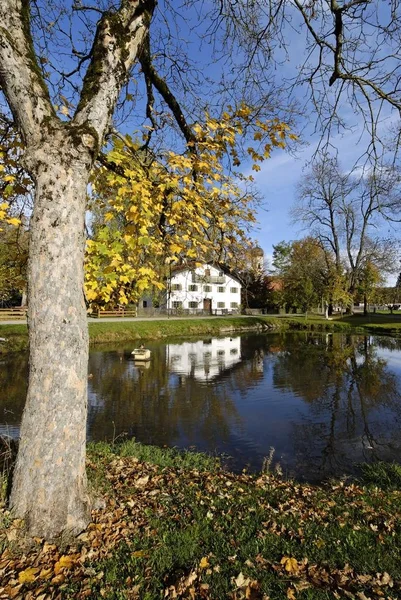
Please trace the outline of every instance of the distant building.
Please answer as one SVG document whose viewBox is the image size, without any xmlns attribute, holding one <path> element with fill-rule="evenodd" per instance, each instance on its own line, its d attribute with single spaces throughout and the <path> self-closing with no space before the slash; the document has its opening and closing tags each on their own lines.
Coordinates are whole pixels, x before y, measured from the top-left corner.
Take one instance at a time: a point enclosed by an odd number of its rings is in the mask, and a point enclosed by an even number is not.
<svg viewBox="0 0 401 600">
<path fill-rule="evenodd" d="M 241 294 L 241 282 L 225 267 L 208 263 L 198 267 L 184 266 L 177 267 L 173 270 L 167 284 L 167 291 L 163 307 L 170 311 L 184 311 L 190 314 L 205 312 L 212 314 L 231 314 L 240 312 Z"/>
<path fill-rule="evenodd" d="M 268 278 L 269 285 L 271 290 L 274 291 L 283 291 L 284 287 L 284 282 L 282 278 L 276 276 L 272 276 Z"/>
<path fill-rule="evenodd" d="M 250 255 L 250 263 L 249 268 L 256 274 L 262 274 L 264 270 L 264 252 L 262 248 L 258 246 L 255 246 L 249 251 Z"/>
</svg>

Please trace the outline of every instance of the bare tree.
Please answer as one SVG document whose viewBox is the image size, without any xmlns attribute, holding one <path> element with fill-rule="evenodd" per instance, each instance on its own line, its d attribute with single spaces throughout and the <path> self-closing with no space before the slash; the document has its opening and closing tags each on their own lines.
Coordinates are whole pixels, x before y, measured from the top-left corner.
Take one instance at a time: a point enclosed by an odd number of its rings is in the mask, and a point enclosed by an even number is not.
<svg viewBox="0 0 401 600">
<path fill-rule="evenodd" d="M 393 129 L 394 147 L 397 151 L 400 132 L 399 119 L 401 107 L 401 57 L 399 53 L 401 38 L 401 4 L 399 0 L 384 3 L 380 0 L 313 0 L 305 2 L 298 0 L 258 0 L 243 2 L 231 2 L 227 0 L 216 0 L 214 17 L 225 29 L 225 43 L 231 46 L 236 39 L 243 51 L 242 70 L 247 69 L 251 81 L 255 84 L 255 73 L 267 72 L 274 58 L 288 84 L 287 93 L 296 93 L 305 114 L 310 113 L 320 139 L 318 151 L 335 145 L 334 135 L 356 126 L 362 138 L 364 131 L 368 134 L 366 146 L 361 151 L 373 165 L 380 158 L 386 144 L 384 121 L 395 116 L 397 125 Z M 289 62 L 298 64 L 295 70 L 288 67 Z M 297 54 L 291 54 L 293 45 Z"/>
<path fill-rule="evenodd" d="M 336 274 L 340 275 L 345 271 L 347 275 L 347 292 L 353 294 L 362 271 L 369 263 L 376 265 L 383 273 L 392 273 L 396 265 L 397 245 L 393 240 L 379 235 L 378 230 L 388 215 L 395 216 L 400 212 L 400 200 L 396 184 L 398 177 L 392 170 L 356 175 L 342 172 L 336 159 L 323 154 L 318 162 L 313 164 L 310 171 L 303 178 L 299 187 L 299 199 L 293 210 L 293 217 L 296 222 L 302 222 L 307 230 L 318 239 L 328 254 L 334 257 Z"/>
</svg>

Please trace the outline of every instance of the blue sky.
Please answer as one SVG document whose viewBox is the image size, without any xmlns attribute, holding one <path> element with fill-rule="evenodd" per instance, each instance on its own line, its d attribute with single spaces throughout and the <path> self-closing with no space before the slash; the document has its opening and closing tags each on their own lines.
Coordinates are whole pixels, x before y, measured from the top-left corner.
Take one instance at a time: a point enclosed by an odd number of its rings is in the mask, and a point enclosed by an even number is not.
<svg viewBox="0 0 401 600">
<path fill-rule="evenodd" d="M 318 142 L 318 137 L 308 140 L 308 146 L 299 151 L 295 157 L 285 151 L 276 150 L 271 159 L 262 164 L 260 171 L 254 175 L 255 182 L 262 195 L 264 202 L 263 208 L 258 211 L 258 227 L 254 230 L 253 235 L 264 251 L 267 258 L 271 257 L 273 245 L 283 240 L 287 241 L 298 239 L 306 234 L 297 223 L 291 223 L 290 211 L 296 199 L 297 187 L 308 162 L 315 151 Z M 361 131 L 357 132 L 340 137 L 336 141 L 341 157 L 341 163 L 344 169 L 353 164 L 360 154 L 357 143 Z"/>
<path fill-rule="evenodd" d="M 304 145 L 295 157 L 281 150 L 275 150 L 271 159 L 261 166 L 260 172 L 256 173 L 252 172 L 259 190 L 264 200 L 264 210 L 258 210 L 259 227 L 253 231 L 253 236 L 264 250 L 266 258 L 271 258 L 272 246 L 283 240 L 288 241 L 302 237 L 305 233 L 297 224 L 291 223 L 289 214 L 296 197 L 296 189 L 306 163 L 311 159 L 319 140 L 319 133 L 312 134 L 313 126 L 307 127 L 300 119 L 299 126 L 302 130 L 301 138 Z M 165 27 L 164 18 L 177 41 L 176 51 L 187 52 L 200 69 L 203 75 L 218 80 L 226 67 L 221 45 L 217 42 L 216 46 L 208 45 L 206 34 L 210 25 L 203 17 L 213 3 L 204 2 L 186 9 L 184 4 L 175 20 L 161 0 L 159 5 L 157 21 L 161 28 Z M 295 14 L 290 27 L 285 26 L 284 30 L 287 43 L 288 55 L 281 51 L 279 64 L 273 69 L 275 76 L 289 80 L 297 74 L 305 56 L 305 26 Z M 340 107 L 342 115 L 348 123 L 354 126 L 354 130 L 332 140 L 338 149 L 341 165 L 344 170 L 351 169 L 367 145 L 363 133 L 362 122 L 358 122 L 352 105 L 345 103 Z M 121 125 L 122 129 L 131 132 L 143 123 L 144 111 L 143 86 L 135 79 L 131 84 L 133 94 L 138 94 L 131 121 Z M 213 94 L 213 84 L 204 83 L 199 89 L 195 87 L 191 101 L 201 107 L 207 100 L 218 105 L 220 101 L 220 94 Z M 66 70 L 72 69 L 73 63 L 70 54 L 60 55 L 58 49 L 56 62 L 62 61 Z M 156 26 L 153 37 L 162 53 L 164 41 Z M 296 96 L 302 106 L 306 90 L 298 87 Z M 221 60 L 217 63 L 213 63 L 214 49 L 219 53 Z M 79 41 L 77 16 L 73 22 L 76 36 Z M 181 100 L 181 89 L 172 89 Z M 97 13 L 90 13 L 90 18 L 94 20 L 98 18 Z M 193 115 L 189 112 L 188 116 L 189 122 Z M 242 59 L 240 50 L 237 59 Z M 311 122 L 315 119 L 311 113 Z"/>
<path fill-rule="evenodd" d="M 265 253 L 265 258 L 270 262 L 273 250 L 272 246 L 283 240 L 289 241 L 301 238 L 307 234 L 300 224 L 291 221 L 290 211 L 297 197 L 297 187 L 316 149 L 320 138 L 316 135 L 308 138 L 305 132 L 302 139 L 307 145 L 294 156 L 283 150 L 276 150 L 271 159 L 262 164 L 259 172 L 253 174 L 257 186 L 263 198 L 264 207 L 258 211 L 258 227 L 254 229 L 252 236 L 256 239 Z M 350 170 L 358 161 L 366 148 L 366 136 L 363 132 L 362 122 L 355 124 L 354 131 L 333 138 L 332 142 L 337 149 L 341 167 L 345 171 Z M 399 235 L 399 225 L 383 224 L 383 233 L 390 236 Z M 387 128 L 400 117 L 393 115 L 383 119 L 382 127 Z M 390 277 L 389 282 L 394 280 Z"/>
<path fill-rule="evenodd" d="M 271 260 L 273 245 L 283 240 L 288 241 L 301 238 L 308 233 L 299 224 L 291 222 L 290 210 L 296 200 L 297 187 L 307 166 L 314 154 L 321 138 L 320 132 L 314 130 L 316 117 L 311 104 L 307 104 L 307 99 L 310 90 L 305 85 L 296 87 L 294 96 L 304 113 L 298 120 L 299 134 L 303 145 L 295 157 L 283 150 L 275 150 L 271 159 L 262 164 L 259 172 L 252 174 L 264 201 L 264 209 L 258 210 L 259 227 L 254 230 L 252 234 L 264 251 L 266 259 Z M 340 165 L 343 171 L 350 171 L 356 165 L 362 165 L 361 156 L 365 153 L 369 140 L 361 114 L 353 101 L 345 92 L 337 109 L 348 129 L 343 133 L 330 138 L 330 143 L 337 149 Z M 290 84 L 297 76 L 306 58 L 305 35 L 305 26 L 297 14 L 293 14 L 292 26 L 285 25 L 286 51 L 281 50 L 281 61 L 274 73 L 278 78 Z M 378 131 L 381 136 L 390 125 L 399 124 L 399 114 L 388 107 L 375 102 L 375 109 L 380 110 L 380 121 L 378 125 Z M 399 225 L 393 226 L 385 223 L 379 233 L 390 236 L 399 236 Z M 384 23 L 390 19 L 388 3 L 379 4 L 379 14 Z M 376 52 L 384 57 L 391 53 L 384 43 Z M 397 62 L 390 59 L 383 63 L 383 69 L 391 69 Z M 315 67 L 318 63 L 315 53 L 309 55 L 309 62 Z M 332 56 L 328 58 L 329 69 L 328 74 L 323 80 L 327 86 Z M 366 108 L 366 102 L 359 97 L 360 107 Z M 365 47 L 365 60 L 370 49 Z M 333 93 L 331 89 L 327 92 L 331 98 Z M 376 45 L 372 37 L 372 49 Z M 378 34 L 372 30 L 372 35 Z"/>
</svg>

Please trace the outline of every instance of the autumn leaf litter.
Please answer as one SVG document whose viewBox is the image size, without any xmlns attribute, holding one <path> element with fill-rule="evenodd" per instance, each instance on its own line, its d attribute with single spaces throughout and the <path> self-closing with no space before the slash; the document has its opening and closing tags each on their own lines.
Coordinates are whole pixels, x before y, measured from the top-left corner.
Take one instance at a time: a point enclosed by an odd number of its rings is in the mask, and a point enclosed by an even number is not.
<svg viewBox="0 0 401 600">
<path fill-rule="evenodd" d="M 106 507 L 92 512 L 92 521 L 84 532 L 68 545 L 49 543 L 37 538 L 28 546 L 22 544 L 24 523 L 19 520 L 12 520 L 6 509 L 2 509 L 2 527 L 0 531 L 0 599 L 45 600 L 68 598 L 159 598 L 212 599 L 225 597 L 237 600 L 315 598 L 312 594 L 326 591 L 328 595 L 319 597 L 394 600 L 401 597 L 401 579 L 398 573 L 390 573 L 378 566 L 361 573 L 346 559 L 342 565 L 330 563 L 330 555 L 339 551 L 325 534 L 335 523 L 336 531 L 346 530 L 358 536 L 362 532 L 379 545 L 392 544 L 399 539 L 401 495 L 397 490 L 387 494 L 376 488 L 369 492 L 355 485 L 332 484 L 325 489 L 276 479 L 269 474 L 258 477 L 246 474 L 236 475 L 219 470 L 212 472 L 160 467 L 139 461 L 134 457 L 103 459 L 104 476 L 107 481 Z M 174 552 L 184 552 L 186 527 L 199 534 L 198 546 L 190 546 L 185 557 L 175 561 Z M 110 574 L 111 566 L 120 571 L 119 595 L 116 594 L 116 582 Z M 176 539 L 182 547 L 170 548 L 169 539 Z M 100 466 L 89 461 L 88 470 L 96 471 Z M 172 557 L 163 565 L 163 557 L 170 553 Z M 215 533 L 202 536 L 202 528 Z"/>
</svg>

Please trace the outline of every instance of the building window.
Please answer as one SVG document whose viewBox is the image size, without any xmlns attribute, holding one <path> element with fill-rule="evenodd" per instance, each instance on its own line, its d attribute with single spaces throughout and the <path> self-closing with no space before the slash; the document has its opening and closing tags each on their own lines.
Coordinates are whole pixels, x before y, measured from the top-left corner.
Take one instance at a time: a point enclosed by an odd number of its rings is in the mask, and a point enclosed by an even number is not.
<svg viewBox="0 0 401 600">
<path fill-rule="evenodd" d="M 208 268 L 206 269 L 205 270 L 205 275 L 206 277 L 210 277 L 210 269 Z"/>
<path fill-rule="evenodd" d="M 231 293 L 238 293 L 238 288 L 236 287 L 231 287 L 230 290 Z"/>
<path fill-rule="evenodd" d="M 218 275 L 219 277 L 223 277 L 224 276 L 224 272 L 223 271 L 219 271 Z"/>
<path fill-rule="evenodd" d="M 233 308 L 238 308 L 238 303 L 236 302 L 231 302 L 230 307 Z"/>
<path fill-rule="evenodd" d="M 143 308 L 147 308 L 148 303 L 147 302 L 146 300 L 143 300 Z"/>
<path fill-rule="evenodd" d="M 224 286 L 219 286 L 218 288 L 218 292 L 223 293 L 224 293 L 225 289 Z"/>
<path fill-rule="evenodd" d="M 198 286 L 193 284 L 190 284 L 188 288 L 188 290 L 194 292 L 192 291 L 196 291 L 198 290 Z"/>
<path fill-rule="evenodd" d="M 197 308 L 198 306 L 198 302 L 194 301 L 190 301 L 188 305 L 189 305 L 189 308 Z"/>
<path fill-rule="evenodd" d="M 225 302 L 218 302 L 217 305 L 218 308 L 225 308 Z"/>
<path fill-rule="evenodd" d="M 212 286 L 206 285 L 204 287 L 204 292 L 212 292 Z"/>
<path fill-rule="evenodd" d="M 182 289 L 182 285 L 180 284 L 171 284 L 171 290 L 174 291 L 181 291 Z"/>
<path fill-rule="evenodd" d="M 172 304 L 173 309 L 177 309 L 182 307 L 182 301 L 173 301 Z"/>
</svg>

